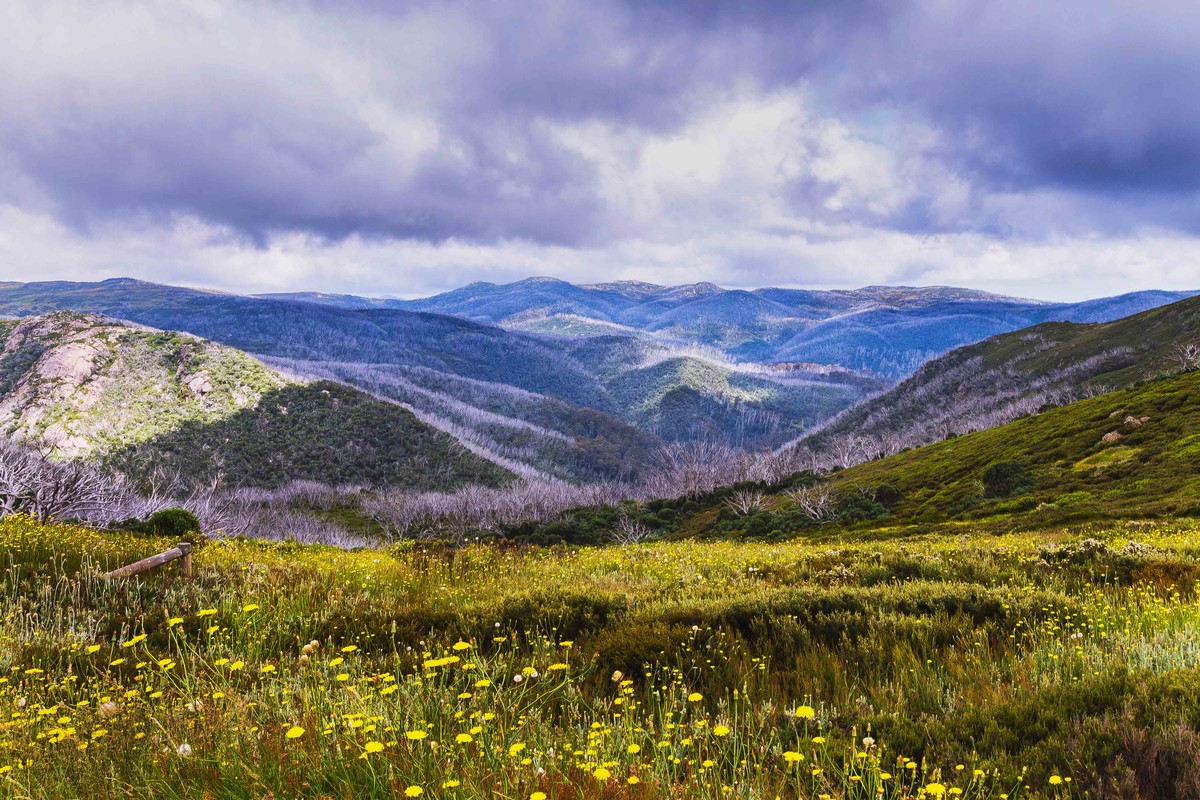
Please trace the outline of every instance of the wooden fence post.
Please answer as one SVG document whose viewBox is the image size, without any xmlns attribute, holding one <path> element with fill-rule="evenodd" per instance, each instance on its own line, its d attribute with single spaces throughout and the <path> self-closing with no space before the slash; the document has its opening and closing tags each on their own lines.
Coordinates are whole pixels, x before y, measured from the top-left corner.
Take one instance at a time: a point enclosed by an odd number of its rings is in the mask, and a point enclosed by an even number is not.
<svg viewBox="0 0 1200 800">
<path fill-rule="evenodd" d="M 181 560 L 181 576 L 186 579 L 190 578 L 192 574 L 192 544 L 188 542 L 180 542 L 175 548 L 106 573 L 103 577 L 107 579 L 135 575 L 177 559 Z"/>
<path fill-rule="evenodd" d="M 176 546 L 182 553 L 180 561 L 181 567 L 181 577 L 189 580 L 192 576 L 192 544 L 188 542 L 181 542 Z"/>
</svg>

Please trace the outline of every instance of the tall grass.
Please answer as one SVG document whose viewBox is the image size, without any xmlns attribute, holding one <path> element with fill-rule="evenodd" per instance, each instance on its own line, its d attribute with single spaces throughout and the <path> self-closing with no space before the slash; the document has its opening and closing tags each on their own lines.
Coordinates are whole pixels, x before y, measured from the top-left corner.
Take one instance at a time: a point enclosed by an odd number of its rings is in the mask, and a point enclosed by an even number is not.
<svg viewBox="0 0 1200 800">
<path fill-rule="evenodd" d="M 0 792 L 13 797 L 636 797 L 1187 797 L 1197 775 L 1200 682 L 1194 529 L 1186 523 L 1074 533 L 783 544 L 667 543 L 614 548 L 403 547 L 350 551 L 291 543 L 217 541 L 197 550 L 195 579 L 181 582 L 170 567 L 144 580 L 102 581 L 99 571 L 166 547 L 171 543 L 11 518 L 0 522 Z"/>
</svg>

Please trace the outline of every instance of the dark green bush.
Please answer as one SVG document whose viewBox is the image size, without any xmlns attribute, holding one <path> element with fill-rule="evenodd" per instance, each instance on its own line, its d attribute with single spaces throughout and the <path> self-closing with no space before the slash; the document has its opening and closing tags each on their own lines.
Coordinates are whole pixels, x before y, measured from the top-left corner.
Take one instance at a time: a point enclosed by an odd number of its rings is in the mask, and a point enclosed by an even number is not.
<svg viewBox="0 0 1200 800">
<path fill-rule="evenodd" d="M 186 509 L 175 507 L 159 510 L 144 520 L 130 518 L 113 523 L 109 527 L 113 529 L 152 536 L 158 536 L 197 544 L 203 542 L 206 538 L 201 531 L 201 524 L 196 515 Z"/>
<path fill-rule="evenodd" d="M 1032 489 L 1035 484 L 1034 478 L 1023 465 L 1015 461 L 1001 461 L 990 464 L 984 471 L 981 477 L 986 497 L 991 498 L 1005 498 L 1024 493 Z"/>
<path fill-rule="evenodd" d="M 844 498 L 838 505 L 837 510 L 838 520 L 845 522 L 858 522 L 884 519 L 891 516 L 891 512 L 887 506 L 867 495 L 856 493 Z"/>
<path fill-rule="evenodd" d="M 680 655 L 680 648 L 692 638 L 693 633 L 690 627 L 679 624 L 670 624 L 657 621 L 631 621 L 601 631 L 590 643 L 592 648 L 598 654 L 602 671 L 606 674 L 618 669 L 629 677 L 636 680 L 641 678 L 643 664 L 676 664 Z"/>
<path fill-rule="evenodd" d="M 1168 675 L 1148 676 L 1123 673 L 1086 679 L 1070 685 L 1038 689 L 1003 704 L 967 709 L 960 717 L 949 719 L 896 715 L 874 720 L 874 726 L 893 748 L 917 759 L 936 748 L 942 755 L 957 752 L 954 757 L 1009 774 L 1029 769 L 1029 781 L 1043 784 L 1050 774 L 1075 774 L 1078 796 L 1110 798 L 1187 798 L 1200 796 L 1200 704 L 1200 677 L 1195 670 L 1182 670 Z"/>
<path fill-rule="evenodd" d="M 185 540 L 191 535 L 195 535 L 201 533 L 201 526 L 198 517 L 191 512 L 182 508 L 175 507 L 160 510 L 152 514 L 146 521 L 146 528 L 147 532 L 160 536 Z"/>
<path fill-rule="evenodd" d="M 904 493 L 892 484 L 881 484 L 873 487 L 874 500 L 890 510 L 895 508 L 904 498 Z"/>
</svg>

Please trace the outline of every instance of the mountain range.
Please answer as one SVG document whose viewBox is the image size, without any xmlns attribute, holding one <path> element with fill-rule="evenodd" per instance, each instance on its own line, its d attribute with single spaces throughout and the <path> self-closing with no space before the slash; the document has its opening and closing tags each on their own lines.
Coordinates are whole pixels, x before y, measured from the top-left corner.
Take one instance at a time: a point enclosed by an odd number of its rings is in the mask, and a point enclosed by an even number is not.
<svg viewBox="0 0 1200 800">
<path fill-rule="evenodd" d="M 166 330 L 181 330 L 249 352 L 297 374 L 342 380 L 402 403 L 428 423 L 442 428 L 505 466 L 552 476 L 583 479 L 614 478 L 635 472 L 658 440 L 718 437 L 740 447 L 776 446 L 888 385 L 885 380 L 823 365 L 796 365 L 788 370 L 737 364 L 718 351 L 625 334 L 580 338 L 515 331 L 443 314 L 388 308 L 352 308 L 311 302 L 244 297 L 117 279 L 95 283 L 0 284 L 0 314 L 25 315 L 64 309 L 101 314 Z"/>
<path fill-rule="evenodd" d="M 1075 303 L 1050 303 L 951 287 L 901 287 L 873 286 L 855 290 L 806 290 L 767 288 L 751 291 L 727 290 L 708 283 L 669 287 L 637 282 L 620 282 L 581 286 L 540 276 L 509 284 L 476 283 L 442 294 L 418 300 L 374 299 L 343 295 L 298 294 L 268 295 L 353 309 L 386 308 L 445 314 L 518 331 L 576 338 L 615 333 L 643 337 L 671 345 L 710 347 L 736 361 L 759 363 L 804 362 L 836 365 L 893 380 L 905 377 L 928 360 L 961 345 L 1047 321 L 1099 322 L 1112 320 L 1189 297 L 1189 292 L 1147 291 Z"/>
<path fill-rule="evenodd" d="M 329 397 L 399 421 L 452 465 L 493 484 L 512 474 L 580 482 L 636 479 L 665 441 L 707 440 L 749 449 L 776 448 L 804 439 L 813 451 L 841 449 L 833 462 L 852 463 L 1005 421 L 1041 406 L 1119 386 L 1154 370 L 1129 366 L 1191 335 L 1189 293 L 1145 292 L 1072 304 L 1055 304 L 945 287 L 868 287 L 855 291 L 725 290 L 707 283 L 673 287 L 627 282 L 581 286 L 538 277 L 502 286 L 481 283 L 423 300 L 370 299 L 346 295 L 295 294 L 248 297 L 119 279 L 90 283 L 0 283 L 0 313 L 20 318 L 60 311 L 102 315 L 77 324 L 105 330 L 87 341 L 132 341 L 139 336 L 191 339 L 193 348 L 245 359 L 238 368 L 221 370 L 203 404 L 192 403 L 182 367 L 170 379 L 130 372 L 117 384 L 169 385 L 168 398 L 184 398 L 150 430 L 143 419 L 109 434 L 78 420 L 137 417 L 110 409 L 31 427 L 30 414 L 51 401 L 31 393 L 27 371 L 42 345 L 12 346 L 0 398 L 7 398 L 10 435 L 38 441 L 64 455 L 105 458 L 133 475 L 150 463 L 205 464 L 194 475 L 234 474 L 241 483 L 270 483 L 297 476 L 243 462 L 208 445 L 214 432 L 270 462 L 269 446 L 251 445 L 255 435 L 278 441 L 287 426 L 268 409 L 301 407 L 321 417 L 309 400 Z M 1139 312 L 1150 315 L 1105 327 L 1092 323 Z M 253 383 L 253 400 L 240 406 L 233 399 Z M 62 327 L 67 319 L 51 315 L 38 324 Z"/>
</svg>

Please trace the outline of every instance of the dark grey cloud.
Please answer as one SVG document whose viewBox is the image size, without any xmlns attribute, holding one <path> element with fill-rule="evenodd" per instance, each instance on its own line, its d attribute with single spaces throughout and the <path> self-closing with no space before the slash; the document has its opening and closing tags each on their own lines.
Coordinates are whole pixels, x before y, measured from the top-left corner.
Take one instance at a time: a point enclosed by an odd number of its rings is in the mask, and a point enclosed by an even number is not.
<svg viewBox="0 0 1200 800">
<path fill-rule="evenodd" d="M 281 233 L 492 243 L 514 240 L 592 248 L 626 236 L 683 230 L 701 202 L 724 214 L 730 177 L 697 186 L 686 202 L 638 185 L 639 149 L 647 142 L 684 135 L 725 103 L 791 93 L 812 114 L 779 134 L 779 184 L 762 187 L 799 223 L 923 233 L 972 232 L 999 238 L 1118 232 L 1146 226 L 1200 230 L 1200 48 L 1200 7 L 1186 3 L 1002 2 L 602 2 L 424 3 L 356 2 L 171 4 L 30 2 L 0 12 L 0 165 L 6 178 L 0 202 L 44 210 L 80 230 L 125 218 L 155 221 L 188 216 L 226 227 L 260 245 Z M 613 186 L 626 182 L 658 204 L 662 223 L 630 218 L 637 203 L 614 200 Z M 601 137 L 587 126 L 600 128 L 607 148 L 602 158 L 569 138 Z"/>
<path fill-rule="evenodd" d="M 1083 194 L 1087 201 L 1072 210 L 1096 215 L 1090 221 L 1107 230 L 1116 230 L 1120 222 L 1196 229 L 1200 224 L 1196 201 L 1200 178 L 1200 106 L 1193 100 L 1200 91 L 1200 5 L 1182 2 L 1095 3 L 1066 0 L 1058 3 L 992 2 L 965 4 L 917 4 L 891 20 L 887 34 L 863 53 L 863 67 L 850 88 L 835 103 L 889 105 L 928 122 L 943 133 L 941 157 L 965 172 L 982 191 L 1021 192 L 1050 189 Z"/>
<path fill-rule="evenodd" d="M 557 143 L 534 115 L 500 100 L 481 102 L 502 37 L 486 27 L 419 8 L 388 14 L 381 30 L 368 31 L 371 20 L 344 17 L 344 9 L 292 16 L 286 6 L 256 5 L 256 14 L 244 15 L 232 4 L 215 20 L 157 17 L 137 4 L 111 3 L 120 11 L 96 31 L 79 19 L 75 36 L 118 36 L 117 27 L 139 17 L 162 40 L 139 53 L 140 42 L 130 42 L 128 52 L 58 58 L 49 53 L 21 73 L 14 68 L 36 45 L 10 51 L 7 75 L 19 75 L 16 86 L 0 87 L 0 153 L 27 181 L 21 197 L 10 183 L 7 202 L 26 203 L 30 181 L 55 213 L 79 228 L 124 215 L 161 220 L 185 214 L 228 226 L 260 243 L 276 232 L 302 231 L 336 239 L 351 234 L 435 240 L 456 237 L 485 241 L 512 237 L 567 244 L 585 242 L 595 228 L 596 201 L 589 164 Z M 422 37 L 433 36 L 452 51 L 461 32 L 467 53 L 428 51 Z M 51 13 L 32 11 L 33 25 L 49 31 L 66 21 Z M 361 36 L 368 49 L 356 52 L 353 42 Z M 538 65 L 552 74 L 553 60 L 542 59 Z M 261 28 L 265 15 L 281 21 Z M 314 49 L 312 63 L 298 46 Z M 206 48 L 227 38 L 214 52 Z"/>
</svg>

